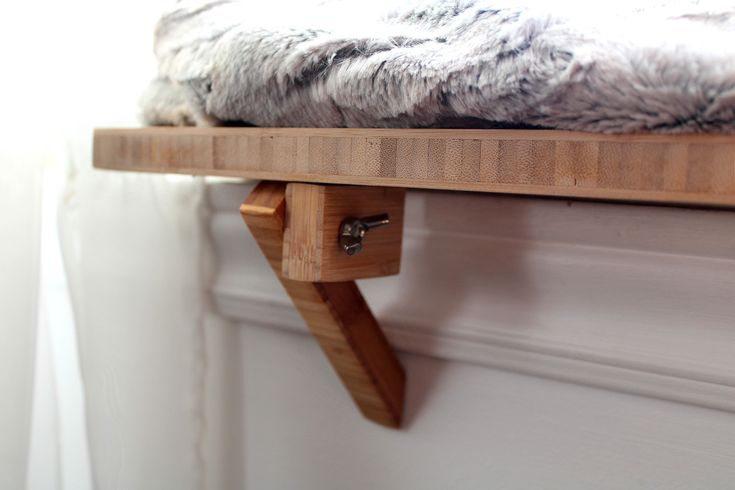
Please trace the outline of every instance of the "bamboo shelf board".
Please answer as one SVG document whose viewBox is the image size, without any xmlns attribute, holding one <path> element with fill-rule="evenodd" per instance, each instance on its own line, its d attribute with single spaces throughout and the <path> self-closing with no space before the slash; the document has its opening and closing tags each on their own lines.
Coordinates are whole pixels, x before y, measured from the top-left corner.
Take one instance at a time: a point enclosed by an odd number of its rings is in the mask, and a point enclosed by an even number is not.
<svg viewBox="0 0 735 490">
<path fill-rule="evenodd" d="M 94 164 L 97 168 L 132 171 L 228 176 L 267 180 L 385 186 L 603 199 L 735 207 L 735 135 L 609 135 L 550 130 L 378 129 L 258 128 L 191 128 L 147 127 L 131 129 L 96 129 L 94 136 Z"/>
</svg>

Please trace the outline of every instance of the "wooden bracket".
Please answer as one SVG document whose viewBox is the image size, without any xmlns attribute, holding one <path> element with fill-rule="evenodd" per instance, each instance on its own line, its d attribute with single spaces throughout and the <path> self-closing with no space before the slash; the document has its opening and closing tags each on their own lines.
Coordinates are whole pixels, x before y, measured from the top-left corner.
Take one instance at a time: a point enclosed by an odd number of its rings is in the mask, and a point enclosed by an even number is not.
<svg viewBox="0 0 735 490">
<path fill-rule="evenodd" d="M 273 182 L 261 182 L 239 208 L 244 220 L 294 304 L 364 416 L 377 423 L 396 428 L 400 426 L 404 399 L 405 373 L 353 279 L 395 274 L 399 272 L 405 190 L 395 188 L 336 186 Z M 341 223 L 348 217 L 360 217 L 382 212 L 389 213 L 391 225 L 370 231 L 366 236 L 364 250 L 350 257 L 340 248 L 338 238 Z"/>
</svg>

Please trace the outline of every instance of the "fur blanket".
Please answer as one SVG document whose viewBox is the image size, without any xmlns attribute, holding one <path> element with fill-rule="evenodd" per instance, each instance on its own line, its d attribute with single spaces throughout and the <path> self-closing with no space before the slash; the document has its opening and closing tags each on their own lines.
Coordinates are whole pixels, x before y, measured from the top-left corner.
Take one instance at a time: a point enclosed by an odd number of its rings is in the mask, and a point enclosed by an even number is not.
<svg viewBox="0 0 735 490">
<path fill-rule="evenodd" d="M 602 132 L 735 132 L 735 7 L 714 0 L 654 2 L 622 0 L 611 2 L 452 0 L 387 1 L 373 0 L 302 0 L 259 2 L 244 0 L 183 0 L 163 16 L 156 31 L 155 49 L 161 71 L 143 99 L 144 117 L 149 124 L 236 124 L 266 126 L 360 127 L 541 127 Z"/>
</svg>

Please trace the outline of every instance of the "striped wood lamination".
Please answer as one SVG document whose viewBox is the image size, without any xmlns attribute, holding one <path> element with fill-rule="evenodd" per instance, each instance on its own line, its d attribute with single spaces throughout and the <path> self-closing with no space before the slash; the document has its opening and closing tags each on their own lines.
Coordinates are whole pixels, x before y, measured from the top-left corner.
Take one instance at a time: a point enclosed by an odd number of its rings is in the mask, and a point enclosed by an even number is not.
<svg viewBox="0 0 735 490">
<path fill-rule="evenodd" d="M 241 207 L 240 211 L 244 220 L 292 301 L 364 416 L 373 421 L 389 427 L 399 428 L 402 418 L 405 382 L 405 374 L 391 347 L 354 281 L 322 283 L 287 279 L 281 274 L 283 244 L 286 210 L 286 184 L 274 182 L 261 182 L 251 193 Z"/>
<path fill-rule="evenodd" d="M 234 176 L 258 179 L 442 189 L 711 205 L 735 206 L 735 135 L 610 135 L 548 130 L 360 129 L 276 128 L 170 128 L 150 127 L 135 129 L 97 129 L 94 138 L 94 165 L 99 168 L 137 171 Z"/>
</svg>

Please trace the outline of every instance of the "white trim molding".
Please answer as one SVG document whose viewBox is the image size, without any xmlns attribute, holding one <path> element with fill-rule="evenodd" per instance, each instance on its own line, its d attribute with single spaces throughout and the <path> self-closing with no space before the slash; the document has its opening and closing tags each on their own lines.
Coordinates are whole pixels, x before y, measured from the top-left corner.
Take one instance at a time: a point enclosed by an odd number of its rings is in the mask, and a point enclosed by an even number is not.
<svg viewBox="0 0 735 490">
<path fill-rule="evenodd" d="M 466 362 L 735 412 L 735 212 L 728 211 L 516 197 L 454 192 L 408 191 L 401 275 L 360 282 L 361 288 L 394 346 L 401 351 Z M 236 321 L 307 331 L 245 228 L 237 211 L 252 184 L 215 183 L 208 186 L 211 232 L 219 267 L 211 289 L 217 312 Z"/>
</svg>

